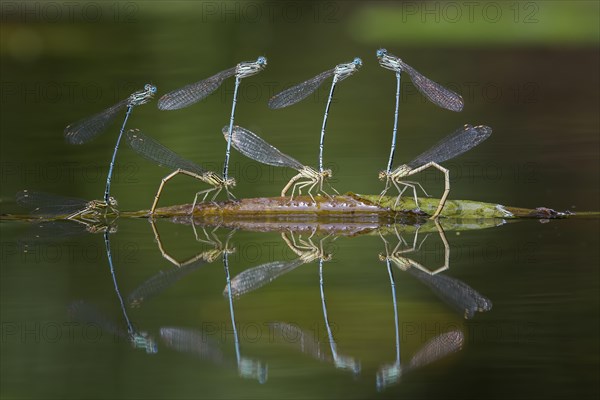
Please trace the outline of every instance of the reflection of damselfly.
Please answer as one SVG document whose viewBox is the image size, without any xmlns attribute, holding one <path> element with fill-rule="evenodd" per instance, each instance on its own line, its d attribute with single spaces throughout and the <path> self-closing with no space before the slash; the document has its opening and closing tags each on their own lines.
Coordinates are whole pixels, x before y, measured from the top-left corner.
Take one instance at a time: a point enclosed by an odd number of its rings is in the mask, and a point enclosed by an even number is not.
<svg viewBox="0 0 600 400">
<path fill-rule="evenodd" d="M 149 219 L 157 245 L 162 256 L 171 263 L 179 268 L 201 260 L 207 263 L 211 263 L 215 261 L 224 253 L 231 254 L 235 252 L 235 247 L 229 247 L 229 243 L 231 238 L 236 231 L 232 229 L 227 235 L 224 243 L 219 239 L 216 233 L 218 226 L 208 233 L 205 227 L 201 227 L 205 238 L 200 237 L 192 220 L 192 227 L 196 241 L 208 245 L 209 249 L 203 251 L 188 259 L 183 261 L 179 261 L 170 255 L 165 249 L 155 222 L 154 220 Z"/>
<path fill-rule="evenodd" d="M 157 192 L 151 209 L 150 214 L 154 214 L 156 208 L 162 192 L 166 183 L 179 174 L 188 175 L 213 187 L 196 193 L 190 212 L 192 215 L 200 196 L 204 195 L 202 201 L 203 203 L 211 192 L 215 191 L 211 199 L 213 201 L 224 188 L 230 197 L 229 187 L 234 187 L 236 183 L 233 178 L 225 179 L 214 172 L 206 170 L 199 165 L 183 158 L 174 152 L 153 139 L 145 135 L 138 130 L 129 130 L 126 135 L 128 143 L 133 150 L 144 157 L 162 166 L 166 166 L 175 169 L 175 171 L 163 178 Z"/>
<path fill-rule="evenodd" d="M 202 230 L 206 239 L 202 239 L 198 234 L 194 225 L 192 225 L 194 232 L 197 241 L 208 245 L 210 248 L 201 252 L 186 260 L 180 262 L 172 256 L 168 254 L 164 247 L 155 221 L 151 219 L 150 221 L 157 245 L 162 256 L 173 265 L 177 267 L 166 271 L 162 271 L 149 278 L 130 293 L 127 299 L 130 306 L 138 307 L 147 300 L 158 295 L 177 282 L 203 266 L 211 263 L 217 260 L 224 252 L 231 253 L 235 252 L 235 248 L 229 248 L 229 241 L 235 231 L 231 231 L 227 236 L 224 245 L 219 239 L 215 232 L 218 227 L 213 229 L 209 234 L 203 226 Z"/>
<path fill-rule="evenodd" d="M 229 307 L 232 326 L 234 337 L 234 341 L 238 371 L 239 375 L 245 378 L 256 379 L 261 383 L 266 383 L 268 372 L 268 365 L 262 363 L 261 361 L 246 357 L 241 355 L 240 342 L 235 317 L 235 312 L 234 308 L 228 259 L 229 253 L 223 251 L 223 264 L 226 278 L 227 296 Z"/>
<path fill-rule="evenodd" d="M 306 239 L 299 238 L 297 241 L 290 231 L 289 239 L 287 233 L 282 233 L 281 236 L 287 246 L 299 257 L 289 261 L 275 261 L 262 264 L 245 270 L 231 279 L 231 288 L 226 287 L 223 293 L 225 296 L 232 295 L 234 300 L 248 293 L 258 289 L 272 282 L 276 279 L 300 266 L 304 264 L 310 263 L 318 259 L 323 259 L 327 261 L 331 259 L 331 254 L 324 253 L 323 248 L 323 238 L 317 246 L 312 240 L 312 235 Z"/>
<path fill-rule="evenodd" d="M 334 365 L 338 368 L 350 370 L 356 375 L 361 371 L 360 363 L 350 356 L 346 356 L 338 352 L 328 316 L 324 290 L 323 271 L 323 263 L 330 260 L 332 256 L 324 251 L 323 243 L 328 237 L 320 239 L 318 244 L 314 244 L 313 237 L 316 233 L 316 229 L 306 240 L 300 237 L 296 239 L 292 232 L 289 236 L 282 232 L 282 238 L 289 248 L 299 257 L 290 261 L 277 261 L 260 265 L 242 272 L 230 281 L 224 292 L 225 297 L 238 297 L 257 289 L 271 282 L 277 278 L 301 265 L 319 260 L 319 274 L 320 292 L 324 319 L 328 335 L 330 348 Z M 313 350 L 306 350 L 313 355 L 318 354 L 317 358 L 323 360 L 327 359 L 320 352 L 318 343 L 314 343 Z M 281 323 L 271 326 L 277 329 L 289 329 L 289 324 Z"/>
<path fill-rule="evenodd" d="M 102 218 L 110 214 L 119 214 L 116 209 L 117 203 L 115 199 L 111 197 L 108 203 L 100 200 L 94 200 L 90 201 L 77 198 L 65 197 L 46 193 L 24 190 L 17 193 L 16 198 L 17 204 L 30 209 L 32 214 L 40 217 L 68 219 L 79 222 L 92 224 L 101 222 Z"/>
<path fill-rule="evenodd" d="M 77 320 L 97 323 L 104 329 L 119 336 L 127 338 L 134 348 L 143 348 L 147 353 L 152 354 L 158 351 L 155 340 L 145 332 L 139 331 L 135 328 L 128 315 L 125 303 L 121 294 L 119 287 L 113 262 L 110 240 L 110 232 L 105 230 L 104 235 L 105 249 L 115 292 L 119 301 L 120 308 L 127 327 L 127 333 L 109 320 L 104 317 L 92 307 L 83 302 L 75 302 L 70 307 L 71 313 Z"/>
<path fill-rule="evenodd" d="M 144 349 L 149 354 L 157 353 L 158 349 L 155 341 L 147 332 L 134 330 L 130 330 L 129 325 L 126 330 L 118 323 L 108 317 L 94 306 L 82 300 L 79 300 L 72 303 L 68 306 L 68 310 L 70 317 L 77 321 L 92 324 L 94 327 L 102 329 L 103 331 L 101 336 L 105 337 L 111 334 L 117 337 L 127 340 L 133 348 L 140 349 Z"/>
<path fill-rule="evenodd" d="M 388 263 L 392 262 L 403 271 L 407 272 L 429 287 L 436 295 L 449 305 L 463 314 L 464 318 L 469 319 L 473 317 L 476 312 L 482 312 L 490 310 L 492 306 L 492 302 L 465 283 L 455 278 L 439 273 L 448 269 L 449 263 L 450 248 L 442 228 L 438 220 L 433 220 L 435 224 L 445 248 L 444 253 L 445 262 L 443 266 L 432 272 L 421 264 L 403 255 L 409 252 L 419 251 L 426 238 L 422 241 L 420 245 L 416 246 L 417 241 L 418 229 L 415 233 L 415 238 L 413 242 L 412 248 L 402 251 L 397 251 L 398 246 L 390 254 L 387 241 L 383 238 L 386 249 L 386 255 L 380 254 L 380 260 Z M 402 238 L 398 235 L 401 244 L 406 244 Z"/>
<path fill-rule="evenodd" d="M 380 254 L 379 258 L 382 261 L 389 260 L 398 266 L 401 270 L 405 271 L 410 268 L 413 267 L 418 269 L 429 275 L 434 275 L 449 268 L 450 251 L 450 247 L 443 229 L 438 220 L 433 220 L 432 223 L 434 223 L 444 247 L 444 264 L 440 267 L 432 271 L 428 268 L 412 259 L 405 256 L 406 254 L 420 251 L 423 244 L 429 236 L 429 233 L 423 239 L 417 247 L 418 235 L 420 227 L 417 227 L 414 236 L 413 242 L 410 248 L 408 244 L 401 235 L 400 235 L 396 226 L 394 228 L 398 242 L 394 249 L 390 252 L 388 242 L 381 233 L 380 236 L 384 243 L 385 249 L 385 254 Z M 402 250 L 399 249 L 403 246 L 409 248 Z"/>
<path fill-rule="evenodd" d="M 447 332 L 437 336 L 428 342 L 415 354 L 407 365 L 401 365 L 400 338 L 399 319 L 394 278 L 390 258 L 385 258 L 387 270 L 390 281 L 394 313 L 395 331 L 395 359 L 394 363 L 382 365 L 377 372 L 376 379 L 376 387 L 380 391 L 398 382 L 401 376 L 408 371 L 421 367 L 444 357 L 461 349 L 463 342 L 464 336 L 462 332 L 458 330 Z"/>
</svg>

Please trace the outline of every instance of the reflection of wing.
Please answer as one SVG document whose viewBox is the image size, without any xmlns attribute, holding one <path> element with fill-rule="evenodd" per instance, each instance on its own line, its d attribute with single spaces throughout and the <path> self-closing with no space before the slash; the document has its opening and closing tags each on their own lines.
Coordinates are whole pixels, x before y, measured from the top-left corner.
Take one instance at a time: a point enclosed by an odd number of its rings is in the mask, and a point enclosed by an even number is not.
<svg viewBox="0 0 600 400">
<path fill-rule="evenodd" d="M 334 75 L 336 69 L 331 69 L 297 85 L 287 89 L 277 94 L 270 99 L 268 103 L 269 108 L 274 109 L 283 108 L 297 103 L 309 96 L 312 93 L 328 78 Z"/>
<path fill-rule="evenodd" d="M 234 277 L 231 281 L 231 295 L 233 299 L 255 290 L 271 282 L 286 273 L 305 263 L 302 259 L 299 258 L 294 260 L 286 262 L 284 261 L 277 261 L 263 264 L 246 270 Z M 228 295 L 228 287 L 225 287 L 223 295 L 227 297 Z"/>
<path fill-rule="evenodd" d="M 188 265 L 177 268 L 171 269 L 165 272 L 162 271 L 148 279 L 129 294 L 128 299 L 129 306 L 139 306 L 142 302 L 159 294 L 173 284 L 205 264 L 205 260 L 201 259 Z"/>
<path fill-rule="evenodd" d="M 218 89 L 224 80 L 235 75 L 236 67 L 232 67 L 232 68 L 222 71 L 206 79 L 185 86 L 170 92 L 162 96 L 158 102 L 158 108 L 161 110 L 175 110 L 187 107 L 203 99 Z"/>
<path fill-rule="evenodd" d="M 464 340 L 464 334 L 460 331 L 450 331 L 437 336 L 425 344 L 411 359 L 408 368 L 411 369 L 416 369 L 424 366 L 445 357 L 450 354 L 459 351 L 462 347 Z"/>
<path fill-rule="evenodd" d="M 295 325 L 284 322 L 275 322 L 268 325 L 273 330 L 274 336 L 276 339 L 293 346 L 303 353 L 317 360 L 331 362 L 332 360 L 327 351 L 322 349 L 319 339 L 311 332 L 304 331 Z"/>
<path fill-rule="evenodd" d="M 406 270 L 423 283 L 431 288 L 433 292 L 445 302 L 464 313 L 464 318 L 469 319 L 473 317 L 477 311 L 482 312 L 489 311 L 492 307 L 492 302 L 488 299 L 460 280 L 442 274 L 432 275 L 428 275 L 417 269 L 411 268 Z"/>
<path fill-rule="evenodd" d="M 91 233 L 86 224 L 69 220 L 59 220 L 55 221 L 46 221 L 31 225 L 31 230 L 24 236 L 24 244 L 27 245 L 34 242 L 51 242 L 63 240 L 74 237 Z M 102 227 L 98 229 L 104 229 Z"/>
<path fill-rule="evenodd" d="M 71 303 L 68 307 L 68 312 L 71 318 L 79 322 L 93 324 L 96 328 L 99 327 L 103 330 L 105 334 L 109 333 L 124 338 L 128 338 L 129 336 L 128 332 L 116 325 L 113 321 L 109 319 L 96 308 L 82 300 Z"/>
<path fill-rule="evenodd" d="M 160 327 L 160 333 L 161 337 L 167 346 L 177 351 L 196 355 L 203 359 L 208 360 L 216 364 L 224 364 L 224 356 L 214 340 L 202 331 L 198 331 L 190 329 L 171 327 Z"/>
</svg>

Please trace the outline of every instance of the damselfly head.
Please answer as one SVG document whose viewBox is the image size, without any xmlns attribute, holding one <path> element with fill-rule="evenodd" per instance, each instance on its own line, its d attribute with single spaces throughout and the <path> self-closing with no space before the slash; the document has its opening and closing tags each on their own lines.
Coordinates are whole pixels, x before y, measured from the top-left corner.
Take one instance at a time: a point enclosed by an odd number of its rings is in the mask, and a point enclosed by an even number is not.
<svg viewBox="0 0 600 400">
<path fill-rule="evenodd" d="M 378 61 L 381 67 L 394 71 L 399 72 L 403 71 L 402 70 L 401 59 L 395 56 L 390 54 L 384 49 L 380 49 L 377 53 Z"/>
<path fill-rule="evenodd" d="M 353 63 L 354 64 L 358 67 L 361 67 L 362 65 L 362 61 L 359 57 L 355 57 L 357 58 L 354 58 Z"/>
<path fill-rule="evenodd" d="M 381 171 L 380 171 L 378 175 L 378 179 L 382 181 L 386 180 L 389 176 L 387 172 L 388 171 L 383 170 Z"/>
<path fill-rule="evenodd" d="M 136 106 L 144 104 L 149 102 L 154 96 L 157 91 L 156 86 L 149 84 L 145 84 L 144 89 L 133 93 L 129 97 L 129 105 Z"/>
<path fill-rule="evenodd" d="M 386 255 L 383 253 L 379 253 L 378 257 L 380 261 L 386 261 L 388 259 L 387 255 Z"/>
<path fill-rule="evenodd" d="M 255 61 L 248 61 L 240 62 L 236 67 L 236 77 L 241 78 L 249 77 L 258 73 L 265 69 L 267 65 L 267 61 L 265 57 L 261 56 Z"/>
<path fill-rule="evenodd" d="M 108 200 L 108 206 L 113 207 L 119 206 L 117 200 L 113 197 L 111 195 Z"/>
<path fill-rule="evenodd" d="M 405 271 L 409 269 L 412 265 L 413 261 L 407 258 L 403 257 L 394 257 L 394 262 L 397 266 L 399 268 L 403 271 Z"/>
<path fill-rule="evenodd" d="M 236 186 L 236 182 L 235 178 L 227 178 L 224 183 L 224 186 L 227 187 L 234 187 Z"/>
<path fill-rule="evenodd" d="M 324 178 L 330 178 L 332 175 L 332 170 L 330 169 L 325 169 L 321 172 L 321 176 Z"/>
<path fill-rule="evenodd" d="M 157 87 L 151 84 L 147 84 L 144 86 L 144 90 L 153 95 L 157 93 Z"/>
</svg>

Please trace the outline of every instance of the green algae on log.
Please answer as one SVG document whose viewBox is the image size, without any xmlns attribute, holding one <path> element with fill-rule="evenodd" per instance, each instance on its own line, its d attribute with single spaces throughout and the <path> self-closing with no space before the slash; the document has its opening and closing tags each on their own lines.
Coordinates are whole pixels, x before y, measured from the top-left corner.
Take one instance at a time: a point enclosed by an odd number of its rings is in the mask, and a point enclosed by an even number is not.
<svg viewBox="0 0 600 400">
<path fill-rule="evenodd" d="M 295 217 L 342 218 L 395 218 L 399 216 L 425 216 L 433 214 L 440 200 L 433 198 L 419 198 L 420 212 L 416 210 L 414 198 L 402 197 L 395 207 L 396 196 L 384 196 L 379 203 L 379 195 L 364 195 L 349 193 L 332 197 L 316 196 L 314 203 L 309 196 L 297 196 L 292 200 L 288 197 L 251 198 L 215 203 L 198 203 L 193 211 L 193 217 L 253 218 L 282 216 L 291 219 Z M 537 218 L 541 219 L 566 217 L 572 214 L 557 212 L 548 208 L 529 209 L 504 206 L 497 204 L 464 200 L 447 200 L 440 217 L 470 219 L 493 218 Z M 157 208 L 154 217 L 166 217 L 189 216 L 191 204 Z M 147 210 L 133 213 L 122 213 L 121 216 L 142 217 L 150 216 Z"/>
</svg>

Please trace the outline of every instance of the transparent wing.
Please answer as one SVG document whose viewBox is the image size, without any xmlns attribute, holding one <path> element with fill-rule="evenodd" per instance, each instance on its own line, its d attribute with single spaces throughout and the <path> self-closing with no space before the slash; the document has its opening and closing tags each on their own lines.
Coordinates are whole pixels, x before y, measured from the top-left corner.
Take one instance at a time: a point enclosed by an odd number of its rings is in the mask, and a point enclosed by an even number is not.
<svg viewBox="0 0 600 400">
<path fill-rule="evenodd" d="M 130 147 L 139 154 L 148 159 L 162 166 L 166 166 L 175 169 L 180 169 L 195 173 L 200 175 L 207 171 L 195 163 L 194 163 L 183 158 L 174 152 L 153 139 L 143 134 L 143 133 L 136 129 L 137 130 L 129 130 L 126 134 L 127 141 Z"/>
<path fill-rule="evenodd" d="M 240 126 L 234 126 L 232 132 L 232 146 L 243 155 L 258 162 L 269 165 L 281 167 L 287 167 L 299 170 L 305 166 L 293 158 L 283 153 L 252 132 Z M 225 126 L 222 131 L 227 141 L 229 134 L 229 126 Z"/>
<path fill-rule="evenodd" d="M 291 261 L 278 261 L 266 263 L 246 270 L 234 277 L 231 281 L 231 294 L 232 298 L 236 298 L 255 290 L 271 282 L 287 272 L 288 272 L 305 263 L 302 259 L 299 258 Z M 228 288 L 225 287 L 223 294 L 226 298 L 228 295 Z"/>
<path fill-rule="evenodd" d="M 220 87 L 224 80 L 235 75 L 236 71 L 235 67 L 228 69 L 220 72 L 204 80 L 190 84 L 166 94 L 161 97 L 158 102 L 158 108 L 161 110 L 175 110 L 187 107 L 203 99 Z"/>
<path fill-rule="evenodd" d="M 492 302 L 467 284 L 457 279 L 441 274 L 429 275 L 415 268 L 409 268 L 407 271 L 409 272 L 423 283 L 431 288 L 433 292 L 445 302 L 460 312 L 463 312 L 466 319 L 470 319 L 478 312 L 489 311 L 492 307 Z"/>
<path fill-rule="evenodd" d="M 16 200 L 17 204 L 26 208 L 30 209 L 32 214 L 53 216 L 54 215 L 64 215 L 73 213 L 87 208 L 88 201 L 83 199 L 67 197 L 40 192 L 34 192 L 26 190 L 16 193 Z"/>
<path fill-rule="evenodd" d="M 215 340 L 211 339 L 211 334 L 203 331 L 199 331 L 174 327 L 161 327 L 160 332 L 161 338 L 167 346 L 177 351 L 192 354 L 219 364 L 224 362 L 224 356 Z"/>
<path fill-rule="evenodd" d="M 101 328 L 106 333 L 110 333 L 124 338 L 128 337 L 128 332 L 119 326 L 113 321 L 106 317 L 105 315 L 92 305 L 82 300 L 79 300 L 72 303 L 68 307 L 68 313 L 71 319 L 81 322 L 91 324 Z"/>
<path fill-rule="evenodd" d="M 464 341 L 464 335 L 461 331 L 455 330 L 438 335 L 426 343 L 411 359 L 408 365 L 408 368 L 415 369 L 422 367 L 445 357 L 461 349 Z"/>
<path fill-rule="evenodd" d="M 312 330 L 302 330 L 297 325 L 284 322 L 273 322 L 268 325 L 273 330 L 275 340 L 282 342 L 295 347 L 301 352 L 317 360 L 324 361 L 331 361 L 331 357 L 323 344 L 328 342 L 326 340 L 322 342 L 320 338 L 316 336 Z M 290 340 L 290 338 L 294 338 L 294 340 Z"/>
<path fill-rule="evenodd" d="M 402 70 L 406 71 L 414 84 L 421 93 L 433 103 L 443 108 L 457 112 L 462 110 L 464 105 L 462 97 L 456 93 L 433 81 L 423 75 L 410 66 L 401 61 L 402 66 Z"/>
<path fill-rule="evenodd" d="M 128 105 L 129 99 L 125 99 L 111 107 L 106 109 L 99 113 L 69 125 L 64 129 L 64 134 L 67 141 L 72 144 L 82 144 L 92 139 L 106 129 L 108 125 L 112 122 L 119 113 L 122 110 Z"/>
<path fill-rule="evenodd" d="M 293 87 L 287 89 L 273 96 L 268 103 L 268 107 L 272 109 L 277 109 L 286 107 L 297 103 L 309 96 L 312 93 L 328 78 L 334 75 L 335 69 L 331 69 Z"/>
<path fill-rule="evenodd" d="M 172 285 L 197 269 L 207 263 L 203 260 L 198 260 L 190 264 L 179 268 L 175 268 L 164 272 L 162 271 L 147 280 L 130 293 L 127 299 L 130 306 L 139 306 L 143 302 L 158 295 Z"/>
<path fill-rule="evenodd" d="M 481 125 L 474 127 L 467 124 L 446 137 L 429 149 L 410 162 L 408 166 L 414 169 L 430 162 L 440 163 L 458 156 L 476 146 L 485 140 L 491 135 L 492 131 L 490 127 Z"/>
</svg>

